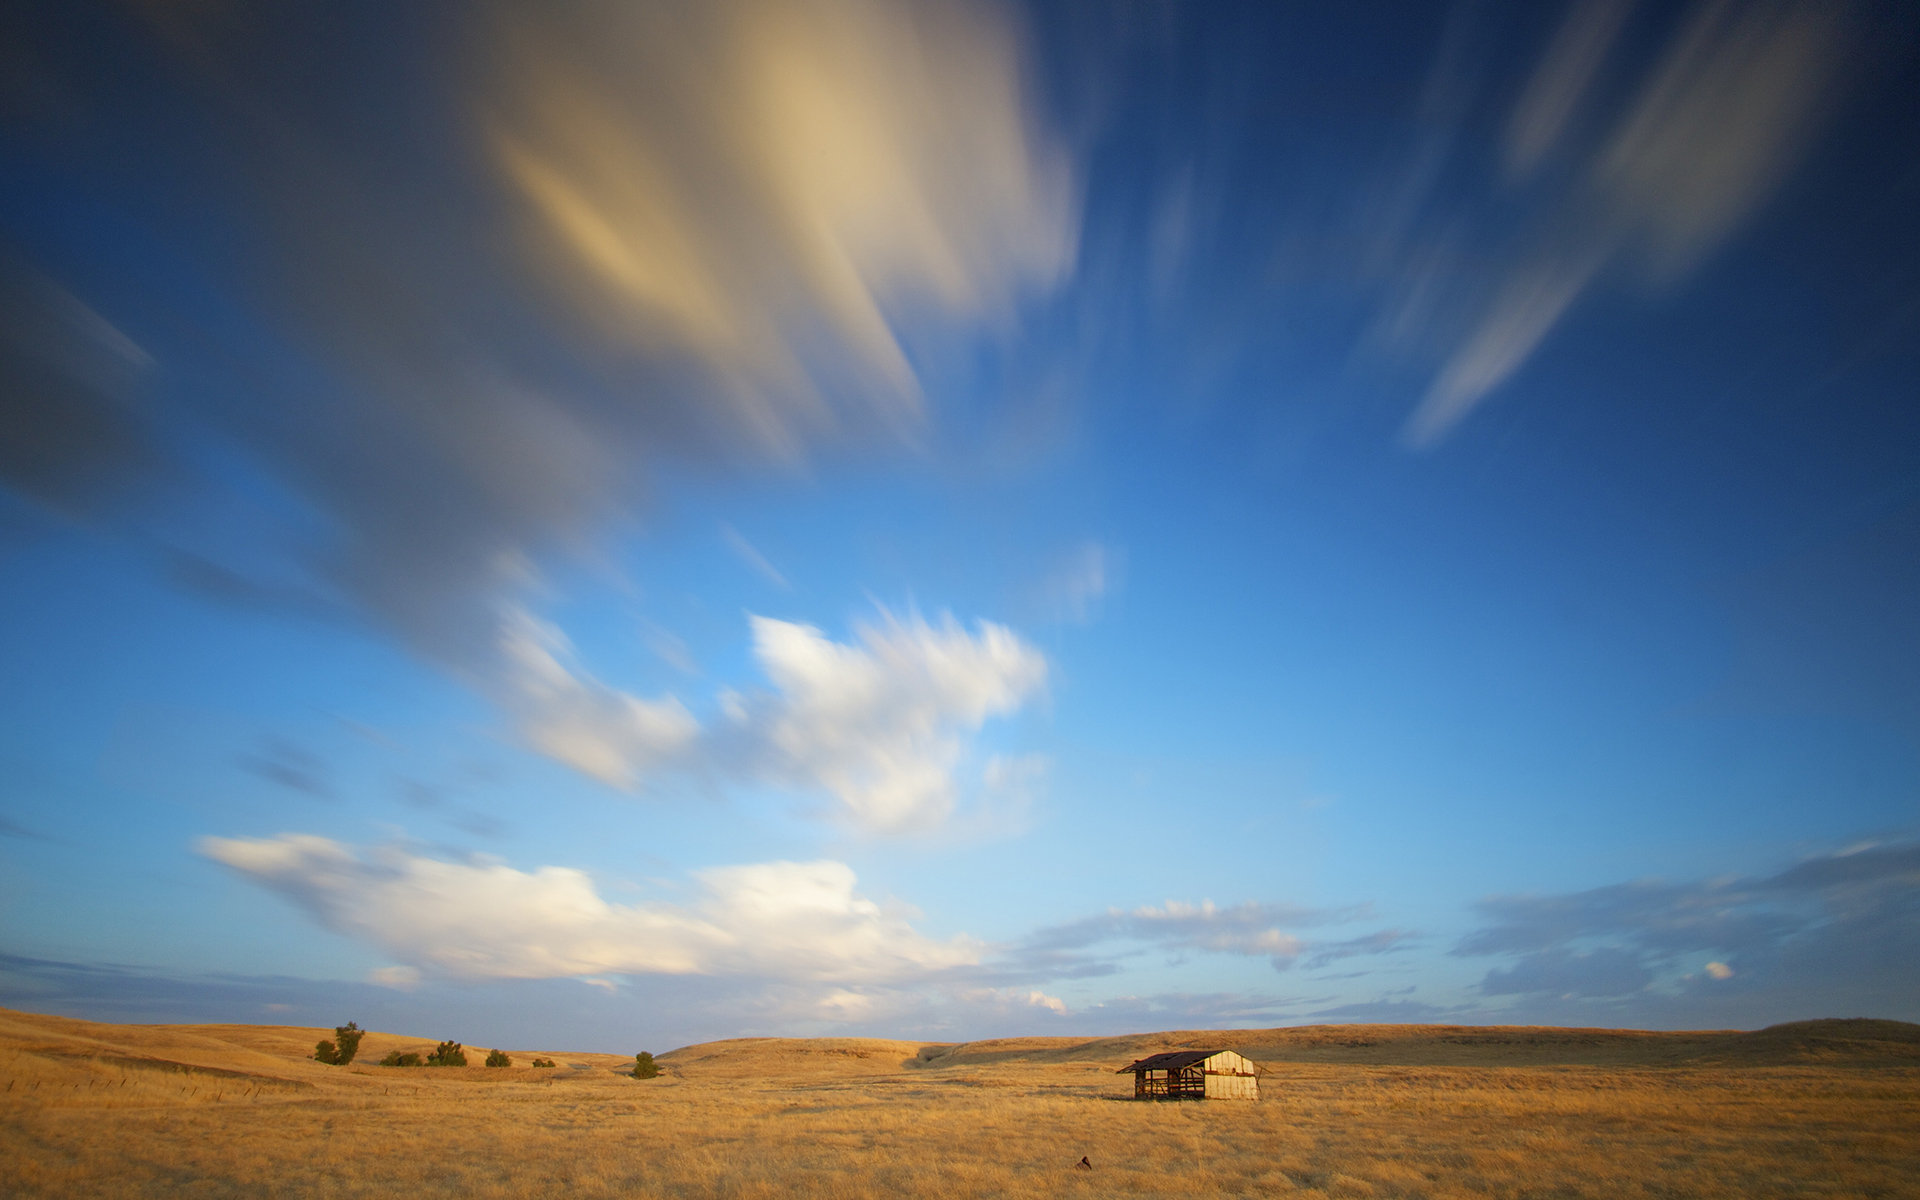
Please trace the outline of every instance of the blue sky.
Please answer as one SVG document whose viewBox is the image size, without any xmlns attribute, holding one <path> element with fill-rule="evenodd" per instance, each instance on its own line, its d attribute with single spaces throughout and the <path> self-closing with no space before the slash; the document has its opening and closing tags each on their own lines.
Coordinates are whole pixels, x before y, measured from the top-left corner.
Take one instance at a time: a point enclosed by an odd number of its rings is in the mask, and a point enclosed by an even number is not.
<svg viewBox="0 0 1920 1200">
<path fill-rule="evenodd" d="M 754 1034 L 968 1037 L 1381 1020 L 1736 1028 L 1816 1016 L 1920 1017 L 1920 264 L 1913 14 L 1894 4 L 1034 5 L 729 0 L 718 5 L 362 6 L 268 13 L 77 6 L 12 16 L 0 152 L 0 679 L 0 1004 L 109 1019 L 366 1024 L 492 1043 L 618 1049 Z"/>
</svg>

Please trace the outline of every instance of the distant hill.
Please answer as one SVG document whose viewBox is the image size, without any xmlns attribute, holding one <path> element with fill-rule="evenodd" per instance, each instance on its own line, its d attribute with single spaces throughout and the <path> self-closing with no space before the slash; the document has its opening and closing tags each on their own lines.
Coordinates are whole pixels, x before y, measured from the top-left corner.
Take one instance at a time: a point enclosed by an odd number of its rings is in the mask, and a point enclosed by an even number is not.
<svg viewBox="0 0 1920 1200">
<path fill-rule="evenodd" d="M 316 1041 L 334 1036 L 332 1028 L 258 1025 L 141 1025 L 104 1023 L 0 1009 L 0 1068 L 24 1076 L 42 1072 L 110 1067 L 147 1077 L 184 1075 L 248 1086 L 297 1089 L 350 1083 L 352 1073 L 372 1068 L 389 1051 L 429 1053 L 439 1039 L 368 1031 L 355 1062 L 347 1071 L 315 1062 L 311 1057 Z M 548 1051 L 543 1053 L 560 1061 L 560 1071 L 631 1066 L 631 1056 Z M 469 1046 L 470 1072 L 476 1080 L 518 1076 L 537 1052 L 513 1051 L 515 1066 L 510 1072 L 480 1067 L 488 1047 Z"/>
<path fill-rule="evenodd" d="M 1755 1032 L 1729 1031 L 1654 1032 L 1630 1030 L 1518 1026 L 1340 1025 L 1228 1031 L 1176 1031 L 1091 1040 L 1055 1038 L 1001 1039 L 922 1049 L 917 1061 L 923 1066 L 1015 1061 L 1126 1061 L 1167 1050 L 1228 1047 L 1267 1065 L 1298 1063 L 1421 1066 L 1511 1066 L 1534 1065 L 1657 1066 L 1700 1062 L 1754 1066 L 1817 1062 L 1838 1065 L 1920 1065 L 1920 1025 L 1896 1021 L 1820 1020 L 1781 1025 Z"/>
<path fill-rule="evenodd" d="M 688 1079 L 754 1076 L 851 1077 L 941 1072 L 995 1066 L 1109 1071 L 1152 1053 L 1181 1049 L 1235 1049 L 1272 1070 L 1292 1064 L 1490 1067 L 1581 1065 L 1608 1067 L 1920 1066 L 1920 1025 L 1890 1020 L 1836 1019 L 1788 1023 L 1757 1031 L 1655 1032 L 1544 1027 L 1356 1025 L 1222 1031 L 1173 1031 L 1104 1038 L 1012 1038 L 956 1043 L 854 1038 L 734 1039 L 683 1047 L 657 1058 L 668 1074 Z M 108 1066 L 141 1074 L 188 1075 L 277 1088 L 349 1086 L 390 1050 L 429 1052 L 437 1038 L 369 1031 L 349 1073 L 313 1062 L 313 1044 L 332 1029 L 258 1025 L 118 1025 L 0 1009 L 0 1064 L 32 1073 Z M 509 1072 L 480 1067 L 486 1048 L 469 1046 L 472 1065 L 461 1077 L 492 1080 L 523 1077 L 536 1053 L 559 1060 L 555 1079 L 577 1072 L 621 1071 L 632 1064 L 627 1056 L 584 1052 L 511 1050 L 516 1064 Z"/>
<path fill-rule="evenodd" d="M 1185 1030 L 1099 1038 L 1032 1037 L 932 1044 L 872 1039 L 737 1039 L 686 1047 L 660 1057 L 663 1063 L 691 1073 L 868 1074 L 898 1069 L 927 1070 L 1007 1064 L 1113 1064 L 1114 1068 L 1151 1054 L 1178 1049 L 1233 1049 L 1268 1067 L 1298 1064 L 1483 1067 L 1573 1065 L 1644 1067 L 1700 1065 L 1763 1066 L 1810 1064 L 1845 1066 L 1920 1066 L 1920 1024 L 1857 1019 L 1796 1022 L 1759 1031 L 1650 1031 L 1522 1026 L 1337 1025 L 1248 1030 Z"/>
</svg>

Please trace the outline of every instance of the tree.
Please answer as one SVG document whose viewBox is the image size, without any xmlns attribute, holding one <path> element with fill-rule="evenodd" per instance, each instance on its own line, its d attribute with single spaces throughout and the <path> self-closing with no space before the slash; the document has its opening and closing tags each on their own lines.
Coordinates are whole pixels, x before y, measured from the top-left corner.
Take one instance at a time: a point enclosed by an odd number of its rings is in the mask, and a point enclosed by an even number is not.
<svg viewBox="0 0 1920 1200">
<path fill-rule="evenodd" d="M 631 1073 L 633 1078 L 640 1079 L 649 1079 L 657 1077 L 660 1073 L 660 1069 L 650 1052 L 641 1051 L 635 1057 L 635 1065 Z"/>
<path fill-rule="evenodd" d="M 434 1052 L 427 1056 L 426 1063 L 432 1066 L 453 1066 L 466 1067 L 468 1063 L 461 1044 L 450 1040 L 439 1043 Z"/>
<path fill-rule="evenodd" d="M 331 1065 L 348 1065 L 353 1061 L 364 1032 L 360 1030 L 355 1022 L 350 1021 L 344 1026 L 335 1028 L 335 1040 L 323 1040 L 317 1043 L 313 1057 L 318 1061 Z"/>
<path fill-rule="evenodd" d="M 512 1066 L 512 1058 L 501 1050 L 495 1049 L 489 1052 L 484 1065 L 490 1068 L 503 1068 Z"/>
<path fill-rule="evenodd" d="M 420 1055 L 414 1052 L 403 1053 L 397 1050 L 392 1050 L 381 1061 L 380 1065 L 394 1067 L 418 1067 L 424 1065 Z"/>
</svg>

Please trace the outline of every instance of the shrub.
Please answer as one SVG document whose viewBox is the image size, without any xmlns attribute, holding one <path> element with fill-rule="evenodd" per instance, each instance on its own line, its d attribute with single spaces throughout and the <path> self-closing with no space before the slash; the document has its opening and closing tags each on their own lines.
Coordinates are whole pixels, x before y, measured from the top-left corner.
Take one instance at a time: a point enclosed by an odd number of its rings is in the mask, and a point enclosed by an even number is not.
<svg viewBox="0 0 1920 1200">
<path fill-rule="evenodd" d="M 425 1061 L 432 1066 L 453 1066 L 466 1067 L 468 1063 L 461 1044 L 450 1040 L 441 1042 Z"/>
<path fill-rule="evenodd" d="M 636 1053 L 632 1077 L 638 1079 L 649 1079 L 657 1077 L 660 1073 L 660 1069 L 650 1052 L 642 1052 Z"/>
<path fill-rule="evenodd" d="M 411 1052 L 405 1053 L 393 1049 L 381 1061 L 380 1065 L 392 1067 L 418 1067 L 424 1065 L 420 1054 Z"/>
<path fill-rule="evenodd" d="M 535 1057 L 532 1061 L 531 1066 L 535 1068 L 553 1068 L 557 1066 L 556 1062 L 552 1059 Z"/>
<path fill-rule="evenodd" d="M 512 1066 L 511 1056 L 495 1048 L 489 1052 L 485 1061 L 485 1066 L 492 1068 L 503 1068 Z"/>
<path fill-rule="evenodd" d="M 353 1061 L 364 1032 L 359 1029 L 356 1023 L 351 1021 L 344 1026 L 335 1028 L 335 1040 L 323 1040 L 317 1043 L 313 1057 L 318 1061 L 331 1065 L 348 1065 Z"/>
</svg>

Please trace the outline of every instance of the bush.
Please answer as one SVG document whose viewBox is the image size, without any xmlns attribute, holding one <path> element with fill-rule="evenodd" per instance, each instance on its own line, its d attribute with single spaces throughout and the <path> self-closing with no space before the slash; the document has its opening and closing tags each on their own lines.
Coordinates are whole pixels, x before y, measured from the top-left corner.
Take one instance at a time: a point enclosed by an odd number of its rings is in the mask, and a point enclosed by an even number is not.
<svg viewBox="0 0 1920 1200">
<path fill-rule="evenodd" d="M 557 1065 L 553 1059 L 535 1057 L 531 1062 L 531 1066 L 535 1068 L 555 1068 Z"/>
<path fill-rule="evenodd" d="M 509 1067 L 513 1064 L 510 1056 L 495 1048 L 489 1052 L 484 1065 L 490 1068 L 502 1068 Z"/>
<path fill-rule="evenodd" d="M 412 1052 L 405 1053 L 395 1050 L 389 1052 L 381 1061 L 379 1065 L 393 1067 L 417 1067 L 425 1065 L 420 1055 Z"/>
<path fill-rule="evenodd" d="M 348 1065 L 353 1061 L 364 1032 L 359 1029 L 356 1023 L 350 1021 L 347 1025 L 335 1028 L 335 1040 L 323 1040 L 317 1043 L 313 1057 L 318 1061 L 331 1065 Z"/>
<path fill-rule="evenodd" d="M 655 1062 L 651 1053 L 642 1051 L 636 1054 L 632 1077 L 638 1079 L 649 1079 L 657 1077 L 660 1073 L 660 1068 Z"/>
<path fill-rule="evenodd" d="M 461 1044 L 450 1040 L 441 1042 L 426 1060 L 428 1066 L 453 1066 L 466 1067 L 468 1063 Z"/>
</svg>

